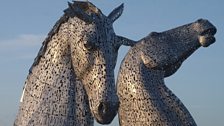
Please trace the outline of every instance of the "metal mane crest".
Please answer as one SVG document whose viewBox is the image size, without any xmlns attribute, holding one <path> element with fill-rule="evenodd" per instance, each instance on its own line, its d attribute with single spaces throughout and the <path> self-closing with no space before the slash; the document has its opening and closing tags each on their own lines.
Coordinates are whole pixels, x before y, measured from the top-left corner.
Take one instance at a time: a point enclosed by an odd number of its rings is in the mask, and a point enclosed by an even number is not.
<svg viewBox="0 0 224 126">
<path fill-rule="evenodd" d="M 32 69 L 32 68 L 38 64 L 41 57 L 42 57 L 46 50 L 48 42 L 49 42 L 54 34 L 57 33 L 61 25 L 62 24 L 68 21 L 69 17 L 75 17 L 75 16 L 88 23 L 90 23 L 94 20 L 93 19 L 88 13 L 94 13 L 98 14 L 103 15 L 100 9 L 99 10 L 96 6 L 89 2 L 75 1 L 73 1 L 73 3 L 68 2 L 68 8 L 64 10 L 64 14 L 65 13 L 56 23 L 53 27 L 51 31 L 50 31 L 45 39 L 42 44 L 42 46 L 39 51 L 37 56 L 34 60 L 34 62 L 31 67 L 29 71 L 30 73 Z"/>
<path fill-rule="evenodd" d="M 88 23 L 94 22 L 92 21 L 94 20 L 92 16 L 94 14 L 99 15 L 103 15 L 103 13 L 99 10 L 101 9 L 99 9 L 91 3 L 90 2 L 74 1 L 73 2 L 73 3 L 68 2 L 69 9 L 68 7 L 65 11 L 64 9 L 65 14 L 71 17 L 75 17 L 75 16 Z"/>
</svg>

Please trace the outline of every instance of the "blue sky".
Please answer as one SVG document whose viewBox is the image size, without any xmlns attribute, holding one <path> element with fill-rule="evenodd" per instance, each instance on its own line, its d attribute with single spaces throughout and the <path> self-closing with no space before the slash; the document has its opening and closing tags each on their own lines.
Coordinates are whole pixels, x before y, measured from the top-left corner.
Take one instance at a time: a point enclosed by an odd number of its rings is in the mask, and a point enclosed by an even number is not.
<svg viewBox="0 0 224 126">
<path fill-rule="evenodd" d="M 116 33 L 134 40 L 138 40 L 145 36 L 152 31 L 163 31 L 188 23 L 195 21 L 199 18 L 204 18 L 209 20 L 217 27 L 218 31 L 216 35 L 216 43 L 207 48 L 201 48 L 195 52 L 192 56 L 185 61 L 179 71 L 172 76 L 166 79 L 166 84 L 182 101 L 191 113 L 198 125 L 207 126 L 213 125 L 218 126 L 224 125 L 224 106 L 224 82 L 224 68 L 222 64 L 224 64 L 224 18 L 223 14 L 224 10 L 224 0 L 189 0 L 185 1 L 175 0 L 142 0 L 138 2 L 133 0 L 118 0 L 114 1 L 108 0 L 89 0 L 102 10 L 104 14 L 108 15 L 111 10 L 122 3 L 125 4 L 123 15 L 114 23 L 114 29 Z M 67 7 L 67 1 L 45 0 L 34 0 L 36 1 L 26 0 L 13 1 L 5 0 L 1 0 L 0 9 L 0 69 L 0 126 L 11 126 L 15 118 L 18 108 L 19 99 L 21 95 L 23 85 L 29 69 L 39 49 L 44 38 L 58 19 L 63 14 L 63 10 Z M 129 48 L 122 47 L 119 52 L 118 62 L 115 72 L 116 74 L 117 72 L 121 61 Z M 116 118 L 110 126 L 114 126 L 118 125 L 118 121 Z"/>
</svg>

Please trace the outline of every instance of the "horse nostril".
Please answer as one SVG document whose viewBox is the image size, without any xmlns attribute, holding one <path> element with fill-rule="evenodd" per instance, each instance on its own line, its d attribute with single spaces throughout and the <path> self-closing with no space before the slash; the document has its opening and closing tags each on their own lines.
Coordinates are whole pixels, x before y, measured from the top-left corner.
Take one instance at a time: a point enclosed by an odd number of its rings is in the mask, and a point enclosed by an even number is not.
<svg viewBox="0 0 224 126">
<path fill-rule="evenodd" d="M 112 102 L 101 102 L 98 107 L 98 118 L 96 118 L 97 122 L 101 123 L 102 124 L 110 124 L 114 117 L 116 116 L 119 104 Z"/>
<path fill-rule="evenodd" d="M 106 103 L 102 102 L 99 104 L 98 110 L 100 114 L 101 113 L 103 116 L 105 114 L 107 110 Z"/>
</svg>

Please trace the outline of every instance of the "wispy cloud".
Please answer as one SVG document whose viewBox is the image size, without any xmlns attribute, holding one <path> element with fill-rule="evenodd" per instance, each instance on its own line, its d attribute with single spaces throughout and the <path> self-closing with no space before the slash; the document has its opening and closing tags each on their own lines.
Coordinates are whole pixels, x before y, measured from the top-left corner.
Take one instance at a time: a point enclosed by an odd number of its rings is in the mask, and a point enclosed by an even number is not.
<svg viewBox="0 0 224 126">
<path fill-rule="evenodd" d="M 0 46 L 1 50 L 3 48 L 19 48 L 23 46 L 24 47 L 39 46 L 42 42 L 44 40 L 45 36 L 41 35 L 40 35 L 24 34 L 22 35 L 18 35 L 20 36 L 11 39 L 5 40 L 0 40 Z"/>
<path fill-rule="evenodd" d="M 21 35 L 20 35 L 14 38 L 3 40 L 0 39 L 0 56 L 6 60 L 19 59 L 35 58 L 34 57 L 34 55 L 36 55 L 39 48 L 40 48 L 43 41 L 45 37 L 46 36 L 41 35 L 25 34 Z"/>
</svg>

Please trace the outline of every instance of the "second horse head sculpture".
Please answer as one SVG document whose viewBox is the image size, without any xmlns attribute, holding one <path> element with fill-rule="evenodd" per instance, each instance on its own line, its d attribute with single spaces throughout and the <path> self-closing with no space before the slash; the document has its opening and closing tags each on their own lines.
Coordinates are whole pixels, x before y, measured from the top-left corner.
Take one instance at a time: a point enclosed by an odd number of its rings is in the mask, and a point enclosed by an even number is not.
<svg viewBox="0 0 224 126">
<path fill-rule="evenodd" d="M 195 50 L 202 46 L 206 47 L 215 42 L 214 34 L 216 33 L 216 29 L 208 20 L 200 19 L 195 22 L 182 26 L 163 32 L 159 33 L 153 32 L 149 35 L 141 40 L 134 46 L 130 49 L 128 53 L 122 62 L 118 76 L 117 86 L 117 90 L 120 102 L 119 113 L 119 121 L 121 126 L 183 126 L 195 126 L 196 124 L 193 119 L 191 115 L 186 108 L 182 103 L 166 86 L 164 82 L 164 78 L 170 76 L 176 72 L 181 65 L 183 61 L 189 57 Z"/>
</svg>

